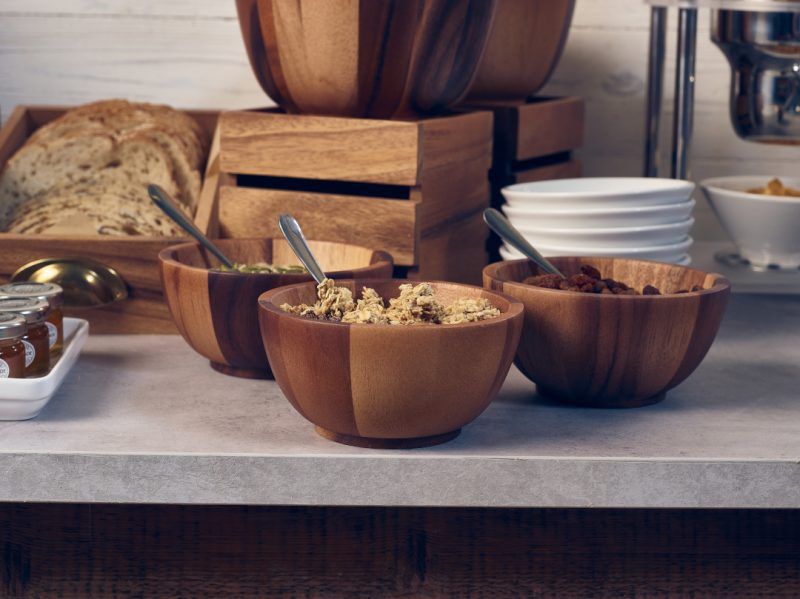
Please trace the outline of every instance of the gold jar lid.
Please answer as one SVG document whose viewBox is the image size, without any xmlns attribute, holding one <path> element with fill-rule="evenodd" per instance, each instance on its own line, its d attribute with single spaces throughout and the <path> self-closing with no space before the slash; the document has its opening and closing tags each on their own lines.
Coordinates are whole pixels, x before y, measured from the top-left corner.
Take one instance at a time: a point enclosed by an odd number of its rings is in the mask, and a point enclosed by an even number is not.
<svg viewBox="0 0 800 599">
<path fill-rule="evenodd" d="M 63 304 L 63 290 L 61 286 L 54 283 L 42 283 L 31 281 L 18 281 L 0 286 L 0 298 L 30 298 L 48 301 L 51 307 L 57 307 Z"/>
<path fill-rule="evenodd" d="M 11 313 L 0 313 L 0 340 L 11 339 L 21 337 L 27 332 L 27 325 L 25 319 L 19 315 Z"/>
<path fill-rule="evenodd" d="M 29 298 L 4 298 L 0 300 L 0 313 L 7 313 L 16 314 L 23 317 L 28 324 L 37 324 L 44 321 L 48 314 L 50 306 L 46 300 L 40 300 Z"/>
</svg>

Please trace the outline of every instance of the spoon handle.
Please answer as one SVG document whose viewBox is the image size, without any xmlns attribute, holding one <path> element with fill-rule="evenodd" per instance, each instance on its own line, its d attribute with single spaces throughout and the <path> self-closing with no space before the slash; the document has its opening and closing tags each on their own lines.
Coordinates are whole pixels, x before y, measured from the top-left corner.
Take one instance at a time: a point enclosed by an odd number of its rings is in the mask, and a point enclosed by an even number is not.
<svg viewBox="0 0 800 599">
<path fill-rule="evenodd" d="M 484 211 L 483 217 L 486 224 L 506 242 L 534 262 L 547 273 L 554 274 L 564 277 L 564 275 L 532 246 L 501 212 L 493 208 L 489 208 Z"/>
<path fill-rule="evenodd" d="M 159 208 L 210 252 L 215 255 L 220 262 L 228 268 L 233 269 L 234 265 L 196 226 L 175 203 L 173 199 L 159 186 L 151 183 L 148 187 L 148 192 L 152 200 Z"/>
<path fill-rule="evenodd" d="M 282 214 L 279 218 L 279 227 L 284 236 L 297 257 L 319 286 L 326 277 L 324 273 L 317 262 L 310 249 L 299 225 L 295 218 L 289 214 Z"/>
</svg>

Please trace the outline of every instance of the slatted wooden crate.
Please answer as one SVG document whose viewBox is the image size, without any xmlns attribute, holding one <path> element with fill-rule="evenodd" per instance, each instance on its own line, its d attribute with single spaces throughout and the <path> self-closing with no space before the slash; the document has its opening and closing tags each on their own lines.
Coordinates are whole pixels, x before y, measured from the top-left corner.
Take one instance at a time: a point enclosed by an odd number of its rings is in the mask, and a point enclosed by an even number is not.
<svg viewBox="0 0 800 599">
<path fill-rule="evenodd" d="M 115 269 L 126 282 L 129 292 L 128 299 L 101 307 L 84 309 L 66 308 L 67 315 L 89 319 L 92 333 L 177 333 L 163 298 L 157 252 L 179 241 L 174 238 L 148 237 L 33 235 L 0 233 L 0 281 L 5 281 L 22 265 L 41 258 L 88 258 L 105 264 Z M 69 108 L 64 106 L 17 106 L 0 132 L 0 171 L 6 162 L 36 129 L 62 115 Z M 217 175 L 214 161 L 210 160 L 195 218 L 196 223 L 204 232 L 213 229 Z M 215 129 L 219 111 L 188 111 L 211 136 Z"/>
<path fill-rule="evenodd" d="M 501 192 L 502 188 L 511 184 L 553 179 L 577 177 L 581 176 L 581 164 L 572 153 L 583 145 L 584 137 L 585 105 L 582 99 L 574 97 L 555 98 L 537 97 L 521 102 L 500 102 L 468 106 L 466 110 L 490 110 L 494 116 L 493 160 L 490 174 L 492 207 L 500 208 L 504 202 Z M 500 245 L 499 238 L 492 234 L 488 247 L 492 261 L 498 259 L 497 249 Z"/>
<path fill-rule="evenodd" d="M 403 275 L 423 278 L 479 282 L 481 269 L 488 259 L 485 250 L 486 228 L 475 226 L 476 218 L 489 204 L 490 192 L 488 174 L 492 158 L 492 113 L 483 111 L 412 121 L 396 121 L 289 115 L 274 111 L 225 112 L 220 118 L 220 168 L 226 180 L 219 188 L 219 232 L 222 237 L 279 236 L 277 222 L 279 214 L 290 211 L 299 221 L 307 237 L 320 240 L 350 242 L 390 252 Z"/>
</svg>

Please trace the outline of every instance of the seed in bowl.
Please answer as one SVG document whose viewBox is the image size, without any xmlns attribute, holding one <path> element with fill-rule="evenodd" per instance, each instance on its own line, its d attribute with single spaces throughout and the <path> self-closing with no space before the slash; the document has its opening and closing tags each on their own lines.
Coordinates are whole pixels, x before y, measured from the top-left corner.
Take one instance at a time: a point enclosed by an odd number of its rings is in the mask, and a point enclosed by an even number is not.
<svg viewBox="0 0 800 599">
<path fill-rule="evenodd" d="M 662 295 L 661 290 L 653 285 L 644 285 L 640 292 L 625 283 L 609 278 L 603 278 L 600 272 L 594 267 L 590 265 L 582 265 L 580 268 L 581 272 L 564 278 L 557 274 L 548 274 L 529 277 L 522 282 L 525 284 L 545 288 L 585 293 L 624 295 Z M 703 288 L 695 284 L 691 289 L 691 291 L 699 291 Z M 679 294 L 689 292 L 690 290 L 680 290 L 673 293 Z"/>
<path fill-rule="evenodd" d="M 800 197 L 800 190 L 786 186 L 785 187 L 780 179 L 776 178 L 770 181 L 764 188 L 756 188 L 747 190 L 748 193 L 761 195 L 790 197 Z"/>
<path fill-rule="evenodd" d="M 305 268 L 299 265 L 275 265 L 262 262 L 252 264 L 238 263 L 234 263 L 232 268 L 223 265 L 210 269 L 219 272 L 236 272 L 248 274 L 303 274 L 307 272 Z"/>
<path fill-rule="evenodd" d="M 336 286 L 332 280 L 326 278 L 317 288 L 318 299 L 314 305 L 303 304 L 295 306 L 284 304 L 280 307 L 283 311 L 304 317 L 337 322 L 357 324 L 380 324 L 403 325 L 436 324 L 459 324 L 490 319 L 500 315 L 500 311 L 484 298 L 460 298 L 445 306 L 435 296 L 430 283 L 404 284 L 399 286 L 400 295 L 396 298 L 389 298 L 387 308 L 386 303 L 374 289 L 364 287 L 360 299 L 354 299 L 350 289 Z"/>
</svg>

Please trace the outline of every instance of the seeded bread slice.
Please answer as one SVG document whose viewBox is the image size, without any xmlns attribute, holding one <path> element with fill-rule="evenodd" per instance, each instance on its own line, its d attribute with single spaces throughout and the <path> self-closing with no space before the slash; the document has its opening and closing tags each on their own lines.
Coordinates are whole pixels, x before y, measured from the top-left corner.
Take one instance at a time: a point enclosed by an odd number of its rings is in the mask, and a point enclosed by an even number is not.
<svg viewBox="0 0 800 599">
<path fill-rule="evenodd" d="M 9 232 L 25 234 L 74 235 L 134 235 L 177 236 L 181 233 L 177 226 L 150 201 L 144 186 L 135 183 L 109 185 L 96 181 L 74 183 L 49 190 L 35 197 L 19 210 L 14 221 L 10 225 Z"/>
</svg>

